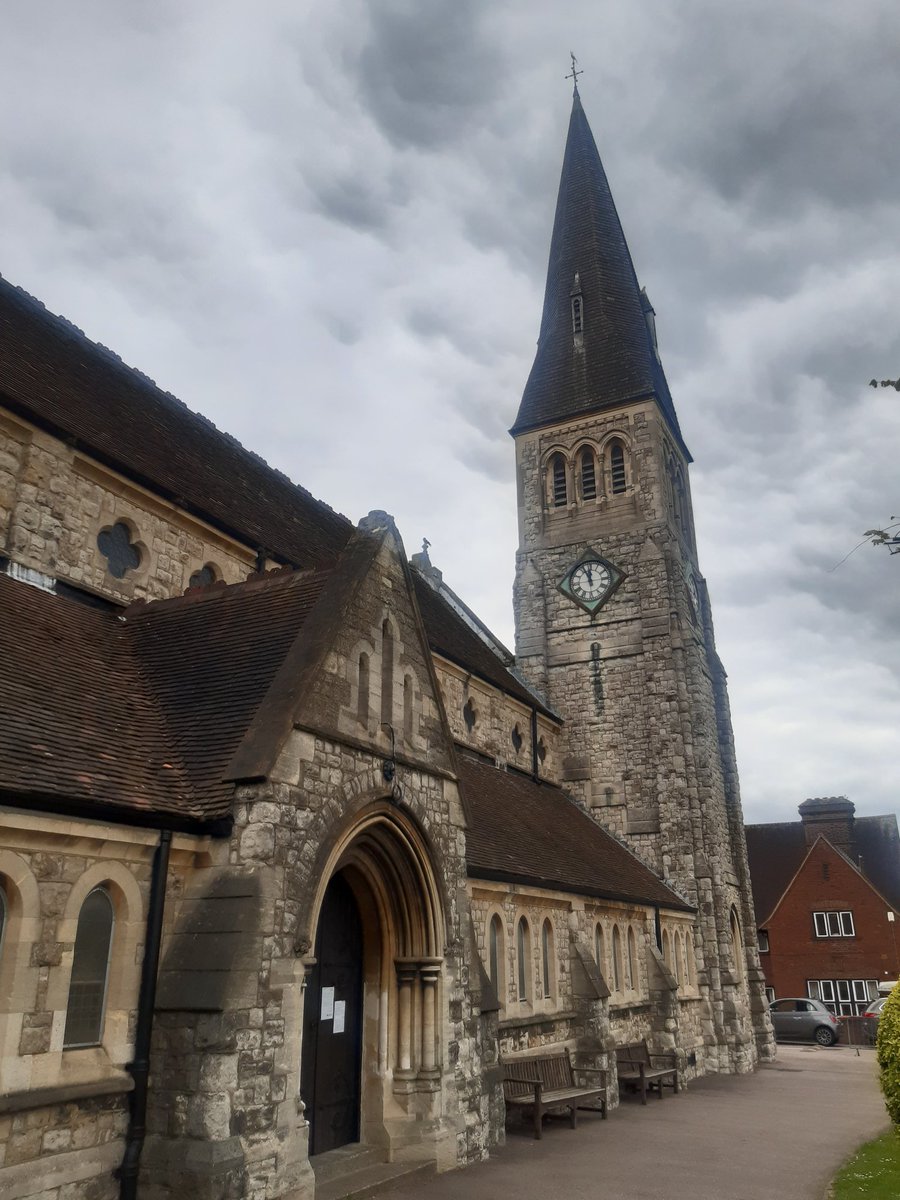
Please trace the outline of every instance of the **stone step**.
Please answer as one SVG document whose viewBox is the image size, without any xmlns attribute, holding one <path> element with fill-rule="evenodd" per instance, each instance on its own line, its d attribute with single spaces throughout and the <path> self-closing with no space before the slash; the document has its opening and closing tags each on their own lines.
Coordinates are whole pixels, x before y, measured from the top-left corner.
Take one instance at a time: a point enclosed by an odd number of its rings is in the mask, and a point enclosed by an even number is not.
<svg viewBox="0 0 900 1200">
<path fill-rule="evenodd" d="M 318 1186 L 339 1176 L 343 1176 L 370 1166 L 383 1164 L 384 1152 L 378 1148 L 357 1142 L 348 1144 L 315 1156 L 310 1161 Z"/>
<path fill-rule="evenodd" d="M 436 1174 L 434 1163 L 376 1163 L 340 1176 L 336 1176 L 316 1186 L 315 1200 L 363 1200 L 392 1188 L 419 1179 L 423 1180 Z"/>
</svg>

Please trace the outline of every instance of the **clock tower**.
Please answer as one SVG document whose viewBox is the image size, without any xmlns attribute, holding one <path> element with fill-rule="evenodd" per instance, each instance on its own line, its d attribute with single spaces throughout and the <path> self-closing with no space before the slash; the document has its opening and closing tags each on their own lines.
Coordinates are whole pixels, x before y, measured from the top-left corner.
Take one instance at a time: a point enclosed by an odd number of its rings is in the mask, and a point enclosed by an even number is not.
<svg viewBox="0 0 900 1200">
<path fill-rule="evenodd" d="M 600 158 L 576 86 L 560 182 L 538 346 L 512 433 L 516 442 L 519 530 L 515 588 L 517 665 L 565 720 L 564 786 L 596 819 L 616 833 L 696 906 L 695 949 L 704 1008 L 700 1021 L 706 1070 L 746 1069 L 772 1048 L 756 936 L 725 676 L 715 649 L 709 600 L 697 557 L 688 478 L 690 460 L 657 348 L 654 310 L 640 286 Z"/>
</svg>

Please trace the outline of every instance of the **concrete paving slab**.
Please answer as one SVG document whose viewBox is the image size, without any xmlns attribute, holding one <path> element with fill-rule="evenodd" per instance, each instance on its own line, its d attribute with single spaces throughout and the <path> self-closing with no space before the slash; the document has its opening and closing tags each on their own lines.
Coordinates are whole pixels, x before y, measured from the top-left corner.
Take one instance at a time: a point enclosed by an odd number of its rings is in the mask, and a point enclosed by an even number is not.
<svg viewBox="0 0 900 1200">
<path fill-rule="evenodd" d="M 821 1200 L 834 1171 L 857 1146 L 886 1129 L 888 1122 L 878 1085 L 874 1050 L 782 1045 L 775 1064 L 762 1066 L 751 1076 L 711 1076 L 694 1082 L 679 1097 L 650 1098 L 646 1107 L 628 1096 L 606 1122 L 591 1114 L 582 1114 L 574 1132 L 564 1120 L 548 1120 L 542 1141 L 533 1140 L 526 1128 L 511 1130 L 506 1144 L 486 1163 L 430 1179 L 427 1184 L 388 1191 L 383 1196 L 403 1200 L 418 1196 L 437 1200 L 635 1200 Z"/>
</svg>

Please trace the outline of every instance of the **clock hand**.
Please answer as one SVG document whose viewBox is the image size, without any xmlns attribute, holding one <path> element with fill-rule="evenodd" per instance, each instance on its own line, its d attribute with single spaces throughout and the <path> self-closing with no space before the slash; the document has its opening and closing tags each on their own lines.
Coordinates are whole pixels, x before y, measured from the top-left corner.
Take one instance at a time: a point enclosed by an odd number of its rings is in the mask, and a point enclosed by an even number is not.
<svg viewBox="0 0 900 1200">
<path fill-rule="evenodd" d="M 586 564 L 587 573 L 588 577 L 588 583 L 591 587 L 593 582 L 592 577 L 592 570 L 590 564 Z"/>
</svg>

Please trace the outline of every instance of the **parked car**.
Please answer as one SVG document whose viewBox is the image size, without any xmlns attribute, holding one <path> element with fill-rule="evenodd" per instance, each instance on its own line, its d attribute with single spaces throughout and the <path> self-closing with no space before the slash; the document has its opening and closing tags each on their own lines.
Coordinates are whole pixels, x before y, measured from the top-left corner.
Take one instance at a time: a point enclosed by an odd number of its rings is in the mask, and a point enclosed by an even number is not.
<svg viewBox="0 0 900 1200">
<path fill-rule="evenodd" d="M 883 1008 L 889 996 L 879 996 L 868 1005 L 863 1014 L 865 1033 L 870 1044 L 875 1044 L 879 1020 Z"/>
<path fill-rule="evenodd" d="M 770 1013 L 776 1040 L 813 1040 L 823 1046 L 830 1046 L 839 1040 L 841 1032 L 841 1022 L 820 1000 L 806 998 L 782 998 L 770 1003 Z"/>
</svg>

